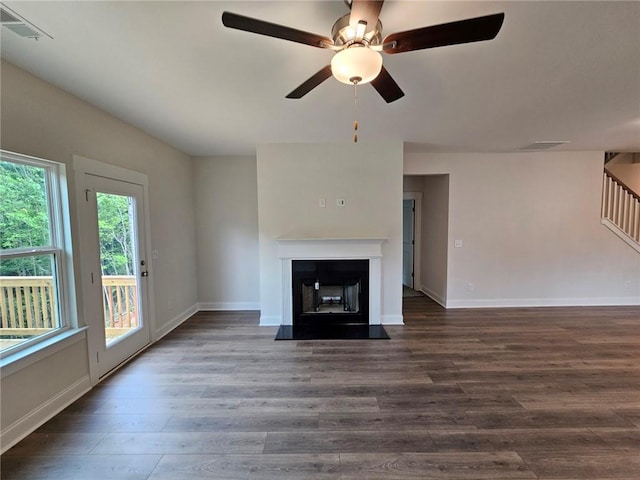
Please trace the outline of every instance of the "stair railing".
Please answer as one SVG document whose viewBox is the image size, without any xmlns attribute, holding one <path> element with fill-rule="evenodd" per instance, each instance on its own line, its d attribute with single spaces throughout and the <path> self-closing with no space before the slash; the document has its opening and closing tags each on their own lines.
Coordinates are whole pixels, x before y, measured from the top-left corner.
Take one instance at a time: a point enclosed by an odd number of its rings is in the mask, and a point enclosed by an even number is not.
<svg viewBox="0 0 640 480">
<path fill-rule="evenodd" d="M 631 240 L 637 245 L 640 245 L 640 196 L 636 193 L 617 177 L 605 169 L 603 177 L 602 204 L 602 218 L 612 223 Z"/>
</svg>

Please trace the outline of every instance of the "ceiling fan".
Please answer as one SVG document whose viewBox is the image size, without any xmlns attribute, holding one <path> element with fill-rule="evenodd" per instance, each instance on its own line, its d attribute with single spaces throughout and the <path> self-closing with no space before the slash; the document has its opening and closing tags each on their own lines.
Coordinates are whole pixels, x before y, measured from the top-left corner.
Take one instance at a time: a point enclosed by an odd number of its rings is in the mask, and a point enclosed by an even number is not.
<svg viewBox="0 0 640 480">
<path fill-rule="evenodd" d="M 501 28 L 505 13 L 501 13 L 394 33 L 382 38 L 382 25 L 378 17 L 385 0 L 344 0 L 350 8 L 350 13 L 339 18 L 332 27 L 332 38 L 224 11 L 221 22 L 227 27 L 335 51 L 331 64 L 324 67 L 287 95 L 287 98 L 299 99 L 333 75 L 338 80 L 344 83 L 356 85 L 370 82 L 388 104 L 404 96 L 404 93 L 382 64 L 381 52 L 388 54 L 402 53 L 417 50 L 488 40 L 495 38 Z"/>
</svg>

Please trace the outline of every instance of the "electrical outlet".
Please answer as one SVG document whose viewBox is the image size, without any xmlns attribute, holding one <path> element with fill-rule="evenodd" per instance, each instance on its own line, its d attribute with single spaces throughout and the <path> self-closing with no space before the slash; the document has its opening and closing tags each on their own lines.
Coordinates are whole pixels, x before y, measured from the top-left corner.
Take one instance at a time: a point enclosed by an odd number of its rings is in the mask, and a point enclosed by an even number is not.
<svg viewBox="0 0 640 480">
<path fill-rule="evenodd" d="M 319 207 L 321 208 L 325 208 L 326 206 L 326 199 L 324 198 L 319 198 Z"/>
<path fill-rule="evenodd" d="M 474 290 L 474 284 L 472 283 L 468 283 L 467 286 L 467 291 L 469 292 L 473 292 Z"/>
<path fill-rule="evenodd" d="M 628 279 L 625 283 L 625 285 L 627 289 L 631 288 L 632 284 L 633 283 L 629 280 Z"/>
<path fill-rule="evenodd" d="M 454 247 L 457 248 L 462 248 L 463 244 L 463 241 L 461 240 L 455 240 L 454 243 Z"/>
</svg>

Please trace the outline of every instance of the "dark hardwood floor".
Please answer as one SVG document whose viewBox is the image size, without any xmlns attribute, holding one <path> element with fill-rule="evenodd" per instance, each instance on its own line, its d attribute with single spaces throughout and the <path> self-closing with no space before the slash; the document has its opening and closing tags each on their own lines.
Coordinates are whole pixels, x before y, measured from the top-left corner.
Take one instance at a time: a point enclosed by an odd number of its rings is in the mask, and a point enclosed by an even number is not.
<svg viewBox="0 0 640 480">
<path fill-rule="evenodd" d="M 404 298 L 405 327 L 387 327 L 391 340 L 274 341 L 276 328 L 259 327 L 256 313 L 199 313 L 2 456 L 1 479 L 151 479 L 458 479 L 462 480 L 539 479 L 640 479 L 640 311 L 637 307 L 444 310 L 424 297 Z"/>
</svg>

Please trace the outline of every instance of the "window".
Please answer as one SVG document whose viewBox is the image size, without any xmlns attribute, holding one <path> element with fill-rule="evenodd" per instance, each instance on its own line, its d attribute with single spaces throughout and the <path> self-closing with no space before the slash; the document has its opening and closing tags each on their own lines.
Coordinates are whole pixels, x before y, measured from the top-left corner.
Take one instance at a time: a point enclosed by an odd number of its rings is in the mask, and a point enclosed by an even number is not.
<svg viewBox="0 0 640 480">
<path fill-rule="evenodd" d="M 64 282 L 66 261 L 61 197 L 64 166 L 57 163 L 0 151 L 0 354 L 4 356 L 48 338 L 67 328 L 65 320 Z"/>
</svg>

